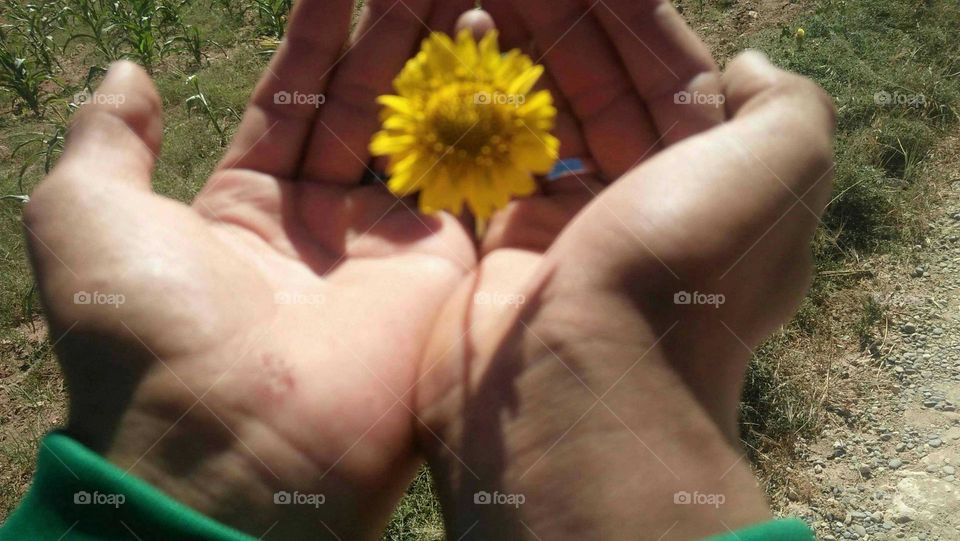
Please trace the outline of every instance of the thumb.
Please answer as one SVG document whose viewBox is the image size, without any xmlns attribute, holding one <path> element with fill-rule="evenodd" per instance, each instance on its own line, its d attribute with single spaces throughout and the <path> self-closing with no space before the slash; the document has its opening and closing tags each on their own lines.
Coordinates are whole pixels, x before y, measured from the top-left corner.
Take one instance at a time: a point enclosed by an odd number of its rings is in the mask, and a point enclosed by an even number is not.
<svg viewBox="0 0 960 541">
<path fill-rule="evenodd" d="M 161 138 L 160 99 L 149 78 L 137 65 L 121 61 L 113 65 L 96 93 L 88 98 L 75 115 L 68 133 L 64 152 L 53 171 L 35 188 L 22 216 L 32 263 L 51 322 L 57 326 L 57 316 L 77 291 L 96 288 L 90 279 L 109 275 L 132 245 L 145 245 L 150 233 L 144 225 L 133 226 L 137 221 L 151 223 L 150 214 L 143 203 L 153 197 L 150 193 L 150 180 Z M 68 325 L 80 318 L 70 312 Z"/>
<path fill-rule="evenodd" d="M 63 172 L 67 178 L 81 179 L 85 182 L 120 182 L 146 188 L 150 186 L 150 178 L 159 152 L 162 132 L 161 100 L 149 76 L 138 66 L 130 62 L 122 61 L 113 64 L 96 92 L 86 100 L 75 116 L 67 136 L 65 150 L 52 176 L 57 177 Z"/>
</svg>

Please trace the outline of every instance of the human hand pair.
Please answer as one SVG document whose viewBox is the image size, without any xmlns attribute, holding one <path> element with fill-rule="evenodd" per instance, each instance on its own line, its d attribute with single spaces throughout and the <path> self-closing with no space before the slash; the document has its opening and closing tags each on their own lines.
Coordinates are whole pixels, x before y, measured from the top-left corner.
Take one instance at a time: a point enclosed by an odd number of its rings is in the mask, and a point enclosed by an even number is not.
<svg viewBox="0 0 960 541">
<path fill-rule="evenodd" d="M 737 60 L 720 80 L 707 53 L 666 3 L 609 2 L 576 23 L 586 8 L 576 2 L 528 2 L 515 14 L 504 1 L 489 4 L 508 44 L 534 43 L 544 57 L 563 111 L 558 132 L 566 154 L 593 157 L 599 174 L 564 179 L 495 216 L 479 248 L 458 220 L 448 215 L 422 216 L 378 185 L 360 185 L 369 161 L 365 145 L 378 125 L 376 102 L 429 27 L 448 30 L 471 2 L 369 2 L 352 39 L 348 34 L 352 1 L 303 1 L 295 7 L 287 37 L 255 91 L 233 144 L 199 196 L 190 207 L 152 194 L 149 181 L 161 145 L 160 100 L 144 72 L 129 64 L 115 65 L 97 92 L 125 96 L 118 107 L 96 100 L 79 111 L 59 165 L 34 193 L 24 217 L 37 278 L 70 392 L 69 433 L 108 459 L 208 515 L 249 533 L 285 539 L 306 535 L 375 538 L 426 451 L 439 475 L 451 535 L 527 534 L 522 524 L 545 536 L 561 512 L 574 528 L 591 529 L 623 509 L 595 501 L 567 513 L 584 496 L 601 491 L 651 497 L 637 482 L 677 457 L 702 472 L 735 455 L 735 407 L 748 350 L 787 316 L 805 286 L 809 235 L 828 189 L 830 111 L 818 90 L 752 56 Z M 469 507 L 474 490 L 528 490 L 528 507 L 506 514 L 493 507 Z M 723 293 L 729 301 L 719 309 L 673 305 L 673 294 L 683 289 Z M 671 105 L 677 90 L 723 93 L 727 109 Z M 278 491 L 325 495 L 321 508 L 274 505 Z M 578 483 L 580 493 L 550 489 L 592 466 L 611 466 L 606 473 Z M 728 522 L 732 528 L 756 518 L 763 500 L 754 492 Z M 125 302 L 117 307 L 73 302 L 77 292 L 120 294 Z M 326 95 L 326 104 L 278 104 L 273 96 L 279 92 Z M 669 535 L 699 535 L 713 527 L 693 521 Z M 475 299 L 524 299 L 524 304 L 478 303 Z M 750 474 L 733 465 L 729 477 L 742 484 Z M 650 52 L 630 45 L 639 33 Z M 632 508 L 633 520 L 658 518 Z"/>
</svg>

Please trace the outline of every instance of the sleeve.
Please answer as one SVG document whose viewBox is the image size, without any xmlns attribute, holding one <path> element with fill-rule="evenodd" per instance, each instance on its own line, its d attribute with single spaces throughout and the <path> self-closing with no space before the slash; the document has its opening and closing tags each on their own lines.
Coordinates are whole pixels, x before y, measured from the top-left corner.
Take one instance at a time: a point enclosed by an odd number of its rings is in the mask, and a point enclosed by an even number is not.
<svg viewBox="0 0 960 541">
<path fill-rule="evenodd" d="M 176 501 L 142 480 L 125 472 L 83 445 L 63 433 L 53 432 L 42 439 L 33 483 L 25 497 L 0 529 L 0 541 L 32 541 L 157 540 L 253 541 L 252 537 L 222 524 Z"/>
<path fill-rule="evenodd" d="M 723 535 L 712 537 L 703 541 L 816 541 L 813 533 L 809 527 L 802 521 L 798 519 L 779 519 L 756 525 Z"/>
</svg>

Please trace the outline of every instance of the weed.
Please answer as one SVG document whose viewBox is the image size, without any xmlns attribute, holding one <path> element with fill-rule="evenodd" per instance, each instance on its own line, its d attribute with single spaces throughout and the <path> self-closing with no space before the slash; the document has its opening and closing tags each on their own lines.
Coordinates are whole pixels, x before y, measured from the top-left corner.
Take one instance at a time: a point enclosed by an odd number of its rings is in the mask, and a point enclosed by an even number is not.
<svg viewBox="0 0 960 541">
<path fill-rule="evenodd" d="M 866 296 L 863 301 L 862 305 L 863 309 L 860 319 L 855 323 L 855 331 L 862 351 L 869 351 L 873 354 L 879 353 L 876 349 L 878 342 L 875 333 L 877 324 L 886 319 L 882 305 L 872 296 Z"/>
<path fill-rule="evenodd" d="M 42 86 L 46 82 L 53 79 L 40 70 L 28 60 L 23 50 L 11 50 L 6 39 L 0 39 L 0 88 L 12 93 L 18 98 L 37 116 L 42 116 L 44 108 L 50 97 L 44 94 Z"/>
<path fill-rule="evenodd" d="M 71 33 L 63 45 L 65 51 L 74 40 L 89 40 L 101 56 L 108 61 L 118 60 L 122 55 L 120 48 L 113 38 L 113 21 L 110 0 L 74 0 L 78 3 L 71 11 L 73 16 L 83 30 L 79 28 Z"/>
<path fill-rule="evenodd" d="M 292 0 L 255 0 L 257 11 L 259 16 L 261 29 L 266 34 L 275 37 L 279 39 L 283 37 L 286 25 L 286 20 L 292 6 Z"/>
<path fill-rule="evenodd" d="M 227 138 L 225 118 L 229 116 L 239 121 L 241 117 L 237 111 L 230 107 L 214 107 L 201 89 L 199 79 L 195 76 L 191 76 L 187 78 L 186 83 L 193 86 L 195 93 L 186 100 L 186 104 L 190 110 L 198 111 L 202 113 L 214 128 L 219 136 L 220 146 L 226 146 Z"/>
</svg>

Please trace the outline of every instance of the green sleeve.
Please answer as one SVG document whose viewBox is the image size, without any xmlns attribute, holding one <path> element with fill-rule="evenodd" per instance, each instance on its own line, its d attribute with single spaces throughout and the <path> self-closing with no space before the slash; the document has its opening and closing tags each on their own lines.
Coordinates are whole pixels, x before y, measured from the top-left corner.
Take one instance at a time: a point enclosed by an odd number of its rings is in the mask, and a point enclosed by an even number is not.
<svg viewBox="0 0 960 541">
<path fill-rule="evenodd" d="M 53 432 L 42 440 L 33 484 L 19 506 L 0 529 L 0 541 L 29 541 L 161 540 L 253 541 L 252 537 L 224 525 L 172 499 L 142 480 L 125 472 L 78 442 L 61 433 Z"/>
<path fill-rule="evenodd" d="M 796 519 L 782 519 L 767 522 L 762 524 L 756 525 L 723 535 L 712 537 L 703 541 L 814 541 L 815 537 L 810 529 L 803 521 Z"/>
<path fill-rule="evenodd" d="M 61 433 L 53 432 L 42 440 L 33 484 L 20 505 L 0 529 L 0 541 L 15 540 L 47 541 L 142 540 L 164 540 L 253 541 L 252 537 L 219 523 L 172 499 L 142 480 L 126 473 L 76 441 Z M 711 538 L 705 541 L 812 541 L 815 537 L 801 520 L 787 519 L 769 522 Z"/>
</svg>

